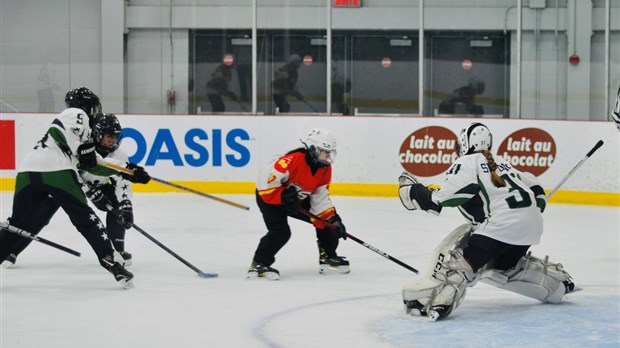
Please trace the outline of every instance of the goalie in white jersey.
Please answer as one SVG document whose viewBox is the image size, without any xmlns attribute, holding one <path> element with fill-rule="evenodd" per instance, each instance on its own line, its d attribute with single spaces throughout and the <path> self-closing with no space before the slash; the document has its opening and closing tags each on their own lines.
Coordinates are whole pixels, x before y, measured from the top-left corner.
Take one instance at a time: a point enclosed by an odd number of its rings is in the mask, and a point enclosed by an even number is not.
<svg viewBox="0 0 620 348">
<path fill-rule="evenodd" d="M 432 190 L 423 185 L 413 176 L 405 171 L 399 178 L 399 194 L 402 204 L 409 210 L 422 210 L 438 215 L 443 207 L 457 207 L 469 222 L 459 227 L 444 239 L 436 249 L 432 263 L 425 277 L 405 286 L 402 292 L 406 313 L 416 316 L 427 316 L 433 320 L 448 316 L 463 300 L 467 288 L 476 284 L 477 280 L 545 302 L 555 303 L 560 302 L 565 293 L 576 290 L 570 276 L 564 271 L 562 265 L 549 262 L 548 257 L 543 260 L 528 253 L 529 246 L 539 244 L 543 229 L 542 214 L 546 205 L 546 195 L 533 174 L 517 171 L 500 157 L 495 158 L 490 151 L 492 144 L 492 136 L 488 128 L 480 123 L 473 123 L 461 131 L 458 141 L 458 158 L 449 169 L 444 182 L 439 190 Z"/>
</svg>

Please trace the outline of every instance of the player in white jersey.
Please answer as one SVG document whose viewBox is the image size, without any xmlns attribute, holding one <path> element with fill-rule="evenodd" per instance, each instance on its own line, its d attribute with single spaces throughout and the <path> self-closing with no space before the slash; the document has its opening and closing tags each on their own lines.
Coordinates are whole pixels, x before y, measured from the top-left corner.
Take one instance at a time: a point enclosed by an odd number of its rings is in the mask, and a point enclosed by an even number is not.
<svg viewBox="0 0 620 348">
<path fill-rule="evenodd" d="M 102 114 L 97 117 L 93 130 L 93 135 L 96 145 L 96 151 L 108 162 L 133 169 L 135 173 L 131 176 L 121 173 L 116 173 L 110 176 L 105 176 L 93 174 L 86 171 L 80 171 L 81 176 L 87 196 L 90 200 L 99 210 L 107 212 L 106 219 L 106 229 L 115 248 L 123 258 L 125 266 L 131 265 L 132 255 L 126 251 L 124 241 L 126 229 L 130 228 L 134 221 L 132 198 L 133 194 L 132 183 L 147 184 L 151 178 L 142 167 L 129 162 L 128 156 L 118 145 L 122 132 L 122 128 L 115 114 Z"/>
<path fill-rule="evenodd" d="M 457 207 L 469 222 L 459 227 L 444 239 L 436 249 L 433 261 L 425 277 L 403 287 L 403 298 L 406 312 L 415 316 L 427 316 L 434 320 L 447 316 L 462 302 L 467 288 L 475 285 L 478 280 L 545 302 L 555 303 L 560 302 L 564 294 L 575 290 L 569 273 L 564 272 L 562 266 L 533 256 L 528 251 L 531 245 L 539 244 L 543 229 L 542 214 L 546 205 L 546 195 L 534 175 L 513 169 L 503 158 L 495 158 L 490 151 L 492 146 L 492 136 L 488 128 L 480 123 L 474 123 L 461 131 L 458 141 L 459 158 L 450 167 L 440 189 L 432 190 L 423 185 L 413 176 L 405 171 L 399 179 L 399 194 L 402 204 L 409 210 L 423 210 L 439 215 L 443 207 Z"/>
<path fill-rule="evenodd" d="M 78 177 L 78 168 L 109 176 L 115 172 L 97 165 L 97 157 L 94 144 L 91 137 L 91 130 L 95 117 L 100 113 L 101 107 L 98 97 L 86 87 L 69 90 L 65 98 L 67 109 L 60 113 L 52 123 L 43 137 L 34 148 L 23 160 L 18 170 L 13 203 L 12 216 L 8 219 L 10 224 L 36 235 L 46 225 L 59 207 L 66 212 L 72 223 L 93 248 L 101 265 L 114 275 L 115 279 L 125 288 L 133 287 L 132 281 L 133 275 L 124 268 L 121 257 L 114 249 L 109 239 L 104 226 L 94 212 L 88 205 Z M 2 230 L 0 234 L 0 262 L 5 261 L 15 249 L 19 249 L 26 239 L 12 233 Z"/>
<path fill-rule="evenodd" d="M 106 229 L 116 251 L 120 253 L 124 262 L 124 267 L 132 264 L 132 255 L 125 250 L 124 239 L 126 229 L 131 227 L 133 220 L 133 206 L 131 200 L 133 194 L 131 182 L 145 184 L 150 181 L 150 177 L 143 168 L 129 162 L 127 154 L 117 146 L 123 130 L 115 114 L 101 114 L 97 116 L 92 129 L 96 152 L 108 162 L 135 170 L 133 176 L 114 172 L 109 176 L 91 173 L 85 170 L 79 170 L 80 178 L 83 184 L 82 189 L 91 202 L 100 210 L 107 212 L 106 221 Z M 37 219 L 48 222 L 60 206 L 56 201 L 49 200 L 40 212 Z M 17 247 L 13 249 L 9 257 L 2 264 L 3 268 L 8 268 L 15 264 L 17 256 L 30 244 L 31 239 L 25 239 Z"/>
</svg>

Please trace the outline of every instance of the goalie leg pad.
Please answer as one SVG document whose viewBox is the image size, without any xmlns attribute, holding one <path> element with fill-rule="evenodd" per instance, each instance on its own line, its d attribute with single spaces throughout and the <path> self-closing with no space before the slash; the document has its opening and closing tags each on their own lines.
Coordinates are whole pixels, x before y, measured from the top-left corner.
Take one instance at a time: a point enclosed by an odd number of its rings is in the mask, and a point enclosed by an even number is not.
<svg viewBox="0 0 620 348">
<path fill-rule="evenodd" d="M 564 295 L 574 289 L 574 285 L 570 276 L 563 268 L 562 264 L 549 262 L 548 256 L 543 259 L 535 257 L 529 253 L 521 259 L 514 268 L 507 271 L 487 270 L 481 274 L 481 281 L 490 285 L 513 292 L 547 303 L 560 303 Z"/>
</svg>

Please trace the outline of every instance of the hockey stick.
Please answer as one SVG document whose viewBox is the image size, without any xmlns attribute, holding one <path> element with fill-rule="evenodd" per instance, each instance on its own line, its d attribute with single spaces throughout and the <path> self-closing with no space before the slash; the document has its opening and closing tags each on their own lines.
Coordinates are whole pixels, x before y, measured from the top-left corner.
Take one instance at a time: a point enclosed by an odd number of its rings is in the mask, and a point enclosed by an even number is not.
<svg viewBox="0 0 620 348">
<path fill-rule="evenodd" d="M 134 223 L 130 223 L 131 226 L 151 241 L 181 262 L 197 273 L 198 276 L 202 278 L 213 278 L 218 277 L 218 273 L 206 273 L 202 271 L 192 264 L 183 258 L 166 246 L 153 237 L 144 230 L 135 224 Z"/>
<path fill-rule="evenodd" d="M 248 206 L 243 205 L 218 197 L 214 196 L 198 191 L 194 190 L 190 188 L 160 179 L 155 177 L 151 177 L 154 181 L 173 187 L 192 193 L 208 198 L 242 209 L 247 210 L 251 210 Z"/>
<path fill-rule="evenodd" d="M 551 191 L 547 196 L 547 200 L 548 199 L 567 181 L 569 177 L 573 175 L 581 165 L 583 165 L 587 159 L 591 157 L 593 153 L 597 151 L 604 143 L 602 140 L 599 140 L 594 146 L 586 155 L 583 159 L 582 158 L 569 173 L 565 176 L 563 178 Z"/>
<path fill-rule="evenodd" d="M 180 256 L 162 243 L 160 242 L 144 230 L 132 222 L 128 222 L 128 224 L 151 241 L 164 250 L 187 266 L 198 274 L 199 277 L 204 278 L 211 278 L 218 277 L 218 274 L 214 273 L 207 273 L 203 272 L 195 266 Z M 108 212 L 112 213 L 118 217 L 120 216 L 120 212 L 112 207 L 111 205 L 107 204 L 106 207 Z"/>
<path fill-rule="evenodd" d="M 391 261 L 417 274 L 420 272 L 416 269 L 395 258 L 375 247 L 361 240 L 347 232 L 345 232 L 345 236 L 350 239 L 367 248 Z M 299 211 L 303 214 L 319 221 L 331 228 L 335 228 L 335 225 L 323 219 L 303 208 L 300 208 Z"/>
<path fill-rule="evenodd" d="M 241 209 L 247 210 L 251 209 L 249 207 L 218 197 L 194 190 L 190 188 L 160 179 L 155 177 L 151 177 L 152 180 L 166 185 L 192 193 L 224 203 Z M 98 160 L 97 163 L 99 165 L 108 168 L 113 169 L 126 174 L 133 175 L 133 170 L 111 163 L 102 160 Z"/>
<path fill-rule="evenodd" d="M 0 228 L 10 232 L 18 235 L 24 238 L 30 239 L 47 245 L 68 253 L 78 257 L 82 256 L 80 253 L 74 250 L 64 246 L 37 236 L 31 233 L 24 230 L 11 225 L 5 222 L 0 222 Z"/>
</svg>

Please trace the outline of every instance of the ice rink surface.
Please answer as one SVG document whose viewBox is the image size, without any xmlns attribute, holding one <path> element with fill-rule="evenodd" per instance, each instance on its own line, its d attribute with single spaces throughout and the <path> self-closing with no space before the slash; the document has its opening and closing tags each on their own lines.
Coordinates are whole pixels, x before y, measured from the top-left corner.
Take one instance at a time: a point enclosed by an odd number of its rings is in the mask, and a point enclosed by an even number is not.
<svg viewBox="0 0 620 348">
<path fill-rule="evenodd" d="M 351 260 L 352 273 L 345 275 L 318 275 L 318 255 L 313 227 L 304 223 L 292 220 L 293 237 L 280 252 L 274 265 L 282 273 L 279 281 L 245 280 L 245 274 L 259 240 L 266 231 L 252 195 L 220 195 L 224 198 L 252 207 L 246 211 L 195 195 L 171 193 L 167 194 L 139 194 L 134 197 L 136 224 L 204 272 L 219 272 L 219 278 L 204 279 L 133 229 L 127 232 L 126 249 L 134 254 L 134 264 L 129 268 L 135 275 L 135 289 L 122 290 L 110 274 L 101 268 L 87 243 L 69 222 L 64 212 L 59 211 L 40 236 L 82 252 L 80 259 L 35 241 L 18 259 L 17 266 L 0 272 L 0 347 L 63 347 L 115 348 L 132 347 L 443 347 L 620 347 L 620 208 L 551 204 L 545 213 L 545 231 L 541 244 L 530 249 L 538 256 L 550 255 L 551 261 L 562 263 L 583 291 L 569 295 L 566 302 L 558 305 L 545 304 L 480 283 L 469 290 L 464 302 L 447 320 L 435 322 L 416 320 L 404 314 L 400 292 L 403 285 L 417 278 L 415 274 L 350 240 L 342 242 L 338 252 Z M 432 251 L 442 238 L 464 221 L 456 209 L 445 209 L 440 217 L 405 210 L 397 199 L 333 197 L 334 202 L 350 233 L 424 273 Z M 1 193 L 1 219 L 5 220 L 11 213 L 12 193 Z"/>
</svg>

